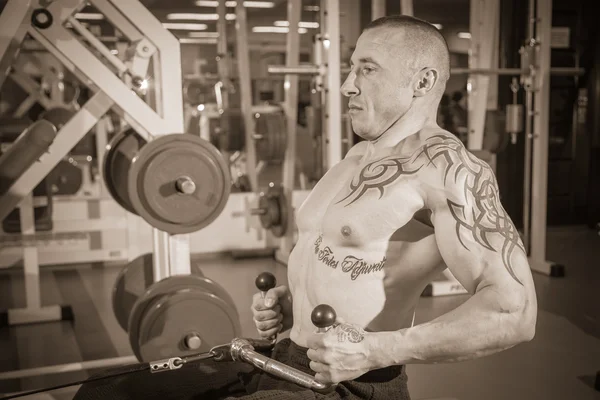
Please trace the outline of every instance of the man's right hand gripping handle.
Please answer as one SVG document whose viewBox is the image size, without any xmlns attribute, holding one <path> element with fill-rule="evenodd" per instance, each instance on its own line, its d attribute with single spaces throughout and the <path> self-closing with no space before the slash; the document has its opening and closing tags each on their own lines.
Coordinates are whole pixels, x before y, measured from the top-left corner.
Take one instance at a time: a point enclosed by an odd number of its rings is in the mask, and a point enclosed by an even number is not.
<svg viewBox="0 0 600 400">
<path fill-rule="evenodd" d="M 289 289 L 285 286 L 276 286 L 276 278 L 271 274 L 266 272 L 259 275 L 256 279 L 255 283 L 260 292 L 254 295 L 251 310 L 252 310 L 254 322 L 260 337 L 267 339 L 276 339 L 277 334 L 291 328 L 293 322 L 292 307 L 292 297 Z"/>
</svg>

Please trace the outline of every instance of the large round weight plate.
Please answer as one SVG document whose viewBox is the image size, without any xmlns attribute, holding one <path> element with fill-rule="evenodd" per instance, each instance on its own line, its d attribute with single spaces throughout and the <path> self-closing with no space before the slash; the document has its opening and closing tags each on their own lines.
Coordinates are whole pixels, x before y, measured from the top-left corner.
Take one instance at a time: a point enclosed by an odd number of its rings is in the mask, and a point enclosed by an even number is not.
<svg viewBox="0 0 600 400">
<path fill-rule="evenodd" d="M 147 142 L 132 129 L 127 129 L 116 134 L 107 145 L 103 161 L 103 175 L 105 184 L 110 194 L 117 203 L 130 213 L 138 214 L 131 204 L 128 193 L 128 184 L 127 179 L 133 158 L 144 145 Z"/>
<path fill-rule="evenodd" d="M 128 327 L 128 321 L 130 313 L 139 296 L 143 294 L 153 281 L 153 269 L 152 254 L 145 254 L 138 257 L 123 267 L 118 276 L 113 287 L 112 296 L 112 301 L 113 311 L 120 326 L 127 332 Z"/>
<path fill-rule="evenodd" d="M 182 290 L 161 296 L 152 303 L 142 319 L 139 340 L 139 346 L 140 358 L 145 361 L 157 360 L 177 356 L 184 356 L 208 351 L 214 346 L 228 342 L 239 335 L 241 330 L 238 319 L 230 305 L 216 296 L 198 289 L 191 288 Z M 188 335 L 194 335 L 196 344 L 192 349 L 186 347 L 185 340 Z"/>
<path fill-rule="evenodd" d="M 153 256 L 150 252 L 140 256 L 130 262 L 123 267 L 117 277 L 113 286 L 112 295 L 112 304 L 114 314 L 119 324 L 123 330 L 128 331 L 129 320 L 132 312 L 139 299 L 153 283 Z M 192 276 L 202 279 L 202 271 L 192 262 L 191 267 Z"/>
<path fill-rule="evenodd" d="M 227 165 L 220 152 L 206 140 L 189 134 L 173 134 L 158 137 L 147 144 L 139 151 L 130 168 L 128 178 L 128 194 L 136 213 L 152 226 L 172 234 L 182 234 L 195 232 L 207 226 L 218 217 L 226 205 L 231 189 L 231 179 Z M 186 191 L 177 186 L 180 180 L 186 181 Z"/>
<path fill-rule="evenodd" d="M 193 275 L 177 275 L 166 278 L 148 287 L 146 291 L 139 298 L 136 302 L 131 311 L 128 323 L 128 331 L 130 344 L 134 353 L 140 361 L 153 361 L 151 360 L 142 360 L 139 347 L 139 342 L 141 322 L 149 307 L 158 297 L 179 291 L 193 288 L 213 295 L 225 301 L 231 308 L 235 314 L 236 319 L 239 319 L 235 305 L 231 297 L 223 287 L 215 282 L 198 274 Z"/>
</svg>

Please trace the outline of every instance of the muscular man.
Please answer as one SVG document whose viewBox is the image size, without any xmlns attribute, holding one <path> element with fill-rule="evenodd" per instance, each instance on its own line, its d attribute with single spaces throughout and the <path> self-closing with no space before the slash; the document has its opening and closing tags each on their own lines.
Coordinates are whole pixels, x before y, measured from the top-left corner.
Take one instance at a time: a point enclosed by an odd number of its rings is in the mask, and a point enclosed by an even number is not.
<svg viewBox="0 0 600 400">
<path fill-rule="evenodd" d="M 372 22 L 360 36 L 352 60 L 352 68 L 340 91 L 348 98 L 353 131 L 365 140 L 353 147 L 342 162 L 328 170 L 297 212 L 298 240 L 288 261 L 288 285 L 272 288 L 264 299 L 257 293 L 251 305 L 257 327 L 264 338 L 290 329 L 290 338 L 278 341 L 271 357 L 314 376 L 321 382 L 332 384 L 333 392 L 323 395 L 260 372 L 244 363 L 207 363 L 168 374 L 119 378 L 108 388 L 105 383 L 84 385 L 76 399 L 127 399 L 131 398 L 206 399 L 239 396 L 248 399 L 409 399 L 405 365 L 412 363 L 435 363 L 468 360 L 498 352 L 533 338 L 537 312 L 536 296 L 526 256 L 519 235 L 500 202 L 497 183 L 490 167 L 469 153 L 460 141 L 436 125 L 436 111 L 449 76 L 449 53 L 444 39 L 433 25 L 408 16 L 385 17 Z M 415 306 L 426 284 L 447 267 L 472 296 L 459 307 L 427 323 L 413 326 Z M 311 311 L 321 303 L 334 307 L 339 322 L 326 333 L 316 333 L 311 320 Z"/>
<path fill-rule="evenodd" d="M 351 59 L 351 71 L 340 90 L 348 99 L 353 131 L 364 139 L 352 148 L 343 160 L 327 172 L 297 211 L 298 241 L 288 261 L 289 289 L 284 286 L 272 289 L 265 304 L 259 295 L 254 297 L 253 310 L 258 329 L 264 337 L 289 329 L 291 342 L 306 348 L 311 367 L 319 381 L 335 383 L 356 379 L 373 370 L 414 363 L 436 363 L 469 360 L 502 351 L 533 338 L 537 313 L 536 295 L 526 255 L 518 233 L 502 205 L 496 180 L 490 167 L 470 153 L 455 136 L 441 129 L 436 123 L 436 111 L 449 76 L 449 54 L 446 42 L 436 28 L 425 22 L 405 16 L 376 19 L 362 32 Z M 426 285 L 447 267 L 472 296 L 451 312 L 423 324 L 411 326 L 417 301 Z M 343 323 L 325 334 L 316 334 L 310 319 L 311 310 L 320 303 L 332 305 Z"/>
</svg>

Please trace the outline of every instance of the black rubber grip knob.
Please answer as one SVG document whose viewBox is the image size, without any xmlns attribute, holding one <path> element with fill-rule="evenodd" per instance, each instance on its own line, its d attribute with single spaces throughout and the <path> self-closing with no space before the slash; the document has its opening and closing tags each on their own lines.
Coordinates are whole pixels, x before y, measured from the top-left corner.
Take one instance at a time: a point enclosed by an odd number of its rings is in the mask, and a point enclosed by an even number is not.
<svg viewBox="0 0 600 400">
<path fill-rule="evenodd" d="M 331 326 L 335 323 L 337 316 L 335 310 L 330 306 L 326 304 L 322 304 L 315 307 L 311 315 L 311 319 L 314 325 L 318 328 L 327 328 Z"/>
<path fill-rule="evenodd" d="M 263 272 L 256 278 L 255 283 L 256 287 L 263 292 L 266 292 L 276 286 L 276 279 L 274 275 L 268 272 Z"/>
</svg>

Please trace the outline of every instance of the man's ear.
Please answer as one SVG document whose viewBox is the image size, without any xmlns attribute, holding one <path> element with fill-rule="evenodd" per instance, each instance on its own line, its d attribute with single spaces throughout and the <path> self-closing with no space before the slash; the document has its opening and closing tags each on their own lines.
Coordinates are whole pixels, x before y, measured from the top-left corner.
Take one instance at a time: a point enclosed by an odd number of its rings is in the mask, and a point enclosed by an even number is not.
<svg viewBox="0 0 600 400">
<path fill-rule="evenodd" d="M 425 68 L 418 73 L 415 78 L 416 78 L 413 89 L 414 91 L 414 97 L 419 97 L 423 96 L 433 89 L 439 77 L 439 72 L 434 68 Z"/>
</svg>

